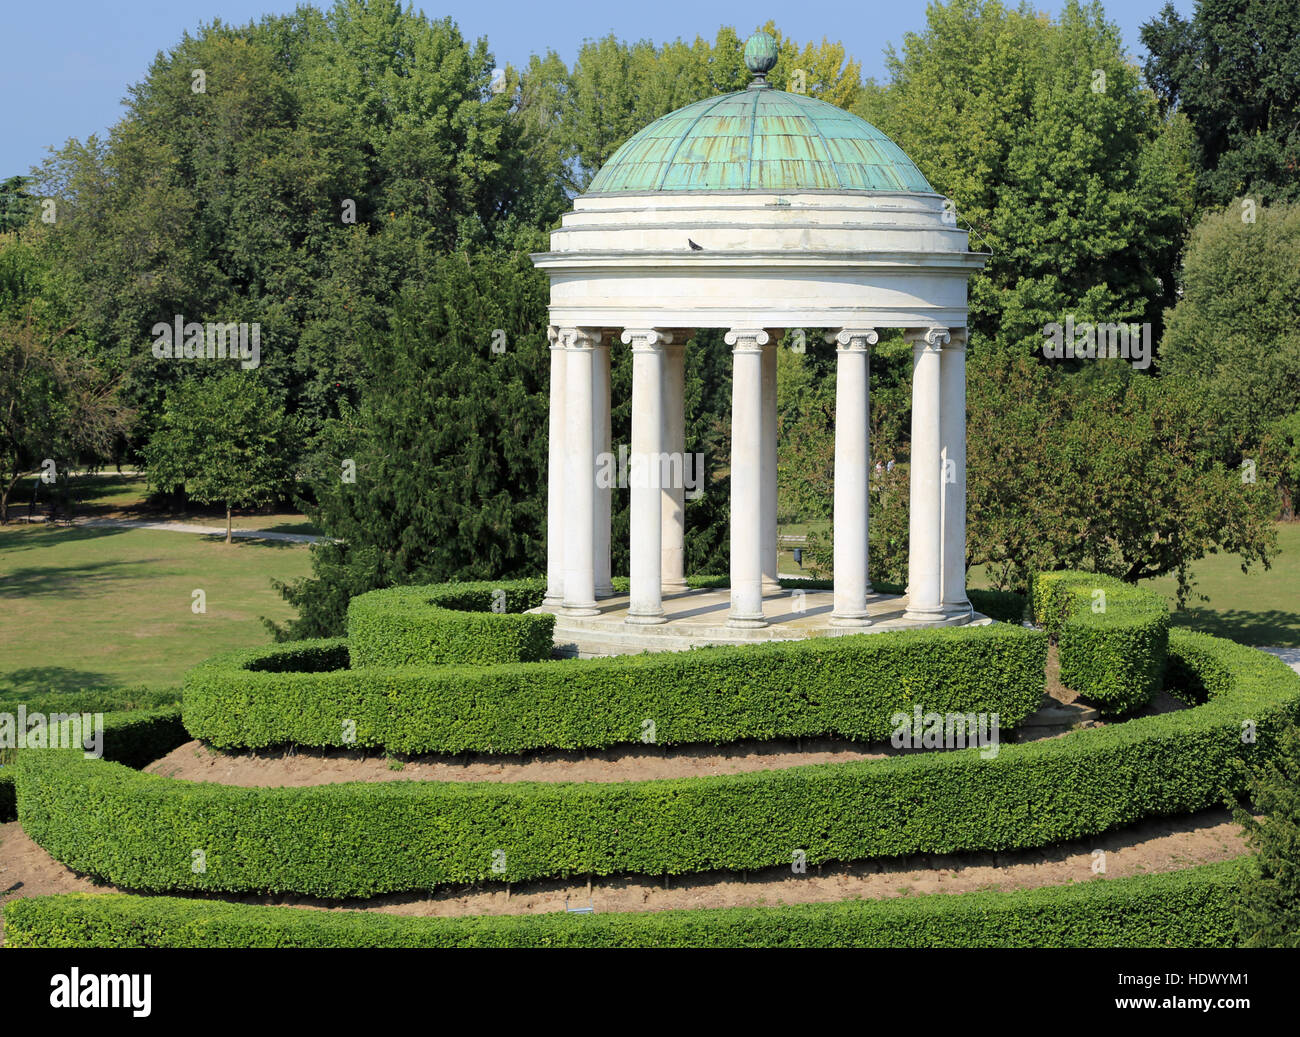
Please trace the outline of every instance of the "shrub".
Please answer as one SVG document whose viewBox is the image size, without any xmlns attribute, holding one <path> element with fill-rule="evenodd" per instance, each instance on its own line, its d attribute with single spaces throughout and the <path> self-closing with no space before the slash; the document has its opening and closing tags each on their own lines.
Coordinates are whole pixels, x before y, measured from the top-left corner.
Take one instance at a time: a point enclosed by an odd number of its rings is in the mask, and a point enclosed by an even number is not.
<svg viewBox="0 0 1300 1037">
<path fill-rule="evenodd" d="M 1235 942 L 1228 900 L 1239 862 L 1230 861 L 1181 871 L 1010 892 L 979 892 L 759 908 L 696 909 L 575 916 L 556 912 L 541 915 L 422 918 L 354 911 L 329 912 L 166 897 L 143 897 L 120 894 L 65 894 L 12 901 L 4 910 L 6 940 L 12 947 L 293 947 L 967 947 L 1231 947 Z"/>
<path fill-rule="evenodd" d="M 1060 571 L 1037 574 L 1034 581 L 1032 606 L 1035 619 L 1057 639 L 1061 682 L 1096 704 L 1107 715 L 1124 714 L 1149 703 L 1162 686 L 1168 643 L 1169 609 L 1161 597 L 1106 575 Z M 1094 611 L 1095 602 L 1103 603 L 1103 611 Z"/>
<path fill-rule="evenodd" d="M 287 743 L 318 747 L 359 746 L 406 753 L 479 751 L 505 753 L 547 748 L 593 748 L 642 742 L 645 720 L 653 720 L 658 744 L 715 743 L 784 737 L 837 736 L 865 741 L 889 738 L 893 713 L 925 711 L 998 714 L 1004 730 L 1013 728 L 1040 705 L 1045 679 L 1046 637 L 1039 632 L 1004 625 L 905 631 L 593 659 L 473 666 L 329 669 L 322 662 L 341 659 L 348 647 L 341 641 L 296 642 L 209 660 L 186 675 L 185 722 L 191 734 L 220 747 L 263 747 Z"/>
<path fill-rule="evenodd" d="M 149 709 L 177 705 L 180 700 L 179 689 L 141 687 L 119 689 L 97 689 L 24 695 L 0 692 L 0 714 L 17 714 L 21 706 L 29 716 L 34 713 L 50 714 L 95 713 Z M 16 795 L 13 762 L 16 750 L 0 748 L 0 824 L 16 820 Z M 150 758 L 133 758 L 130 762 L 142 765 Z"/>
<path fill-rule="evenodd" d="M 347 614 L 347 633 L 353 667 L 449 664 L 484 664 L 541 661 L 551 658 L 554 615 L 518 613 L 538 605 L 545 591 L 539 580 L 514 582 L 404 586 L 369 592 L 350 599 Z"/>
<path fill-rule="evenodd" d="M 1232 762 L 1271 759 L 1279 733 L 1300 716 L 1300 676 L 1273 656 L 1217 639 L 1175 630 L 1169 641 L 1178 666 L 1194 671 L 1197 657 L 1212 654 L 1231 683 L 1205 682 L 1213 696 L 1200 706 L 1028 744 L 1002 746 L 995 758 L 983 759 L 977 749 L 720 776 L 612 783 L 477 783 L 396 781 L 299 788 L 237 788 L 163 778 L 66 751 L 27 751 L 19 755 L 18 810 L 25 831 L 56 858 L 77 870 L 139 890 L 273 891 L 332 897 L 366 896 L 496 878 L 505 881 L 588 874 L 674 874 L 787 866 L 796 848 L 812 863 L 932 853 L 1032 848 L 1109 831 L 1146 818 L 1179 815 L 1214 806 L 1243 783 Z M 190 865 L 194 848 L 204 849 L 208 869 L 196 875 Z M 1242 743 L 1242 718 L 1255 721 L 1257 742 Z"/>
<path fill-rule="evenodd" d="M 1300 841 L 1300 729 L 1292 728 L 1286 732 L 1276 757 L 1265 761 L 1249 781 L 1250 804 L 1235 804 L 1234 815 L 1243 828 L 1251 848 L 1255 851 L 1234 899 L 1240 932 L 1247 947 L 1300 947 L 1300 860 L 1296 859 Z M 1263 813 L 1263 821 L 1256 820 L 1255 813 Z"/>
</svg>

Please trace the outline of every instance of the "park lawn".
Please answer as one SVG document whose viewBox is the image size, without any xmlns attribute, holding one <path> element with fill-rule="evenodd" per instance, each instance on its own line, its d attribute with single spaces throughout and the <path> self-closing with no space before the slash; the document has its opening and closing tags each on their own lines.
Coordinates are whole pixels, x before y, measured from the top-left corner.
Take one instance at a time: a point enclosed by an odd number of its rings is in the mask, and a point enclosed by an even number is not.
<svg viewBox="0 0 1300 1037">
<path fill-rule="evenodd" d="M 1211 555 L 1194 564 L 1191 571 L 1196 582 L 1186 609 L 1174 612 L 1172 624 L 1205 632 L 1250 645 L 1300 647 L 1300 522 L 1276 523 L 1279 550 L 1267 572 L 1257 563 L 1248 574 L 1242 574 L 1240 560 L 1236 555 Z M 1176 579 L 1169 576 L 1144 582 L 1145 587 L 1164 594 L 1175 609 Z M 1209 601 L 1198 600 L 1203 594 Z"/>
<path fill-rule="evenodd" d="M 12 524 L 0 528 L 0 689 L 29 693 L 97 687 L 179 685 L 188 668 L 216 653 L 271 642 L 260 616 L 283 622 L 295 613 L 270 585 L 271 577 L 290 581 L 310 573 L 309 546 L 282 542 L 242 540 L 227 545 L 218 537 L 145 530 Z M 206 614 L 194 614 L 191 595 L 196 588 L 206 592 Z"/>
<path fill-rule="evenodd" d="M 150 501 L 146 479 L 141 473 L 93 472 L 74 475 L 75 515 L 78 519 L 107 517 L 171 523 L 225 527 L 225 512 L 222 506 L 192 503 L 183 511 L 171 512 Z M 319 531 L 302 513 L 282 507 L 268 506 L 256 508 L 236 510 L 231 527 L 236 530 L 259 530 L 295 534 L 320 535 Z M 28 505 L 31 499 L 31 488 L 38 476 L 32 472 L 13 493 L 11 499 L 11 517 L 15 520 L 24 520 L 29 512 Z M 38 514 L 46 514 L 47 494 L 40 493 Z"/>
</svg>

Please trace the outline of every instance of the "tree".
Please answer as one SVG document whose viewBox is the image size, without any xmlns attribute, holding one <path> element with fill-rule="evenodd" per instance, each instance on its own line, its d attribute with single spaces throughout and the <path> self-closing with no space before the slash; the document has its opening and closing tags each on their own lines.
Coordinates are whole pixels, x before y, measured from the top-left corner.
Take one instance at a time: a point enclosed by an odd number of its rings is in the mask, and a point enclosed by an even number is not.
<svg viewBox="0 0 1300 1037">
<path fill-rule="evenodd" d="M 986 564 L 996 587 L 1023 591 L 1036 570 L 1066 568 L 1102 572 L 1133 583 L 1169 573 L 1177 576 L 1180 601 L 1191 593 L 1191 565 L 1209 553 L 1239 554 L 1244 572 L 1257 561 L 1267 566 L 1276 547 L 1276 498 L 1267 472 L 1252 482 L 1214 456 L 1218 417 L 1200 397 L 1141 375 L 1089 380 L 1057 376 L 1028 357 L 987 354 L 971 357 L 968 399 L 968 554 L 971 564 Z"/>
<path fill-rule="evenodd" d="M 68 321 L 57 286 L 50 285 L 49 272 L 32 240 L 0 233 L 0 474 L 0 523 L 7 522 L 9 498 L 24 473 L 40 467 L 43 478 L 62 488 L 72 467 L 93 464 L 107 456 L 117 438 L 128 428 L 133 416 L 122 400 L 121 377 L 108 372 L 95 362 L 75 321 Z"/>
<path fill-rule="evenodd" d="M 1044 324 L 1073 313 L 1078 321 L 1151 322 L 1158 331 L 1163 309 L 1174 301 L 1176 262 L 1193 204 L 1190 132 L 1182 119 L 1161 120 L 1154 96 L 1140 85 L 1137 70 L 1128 63 L 1117 28 L 1105 19 L 1100 5 L 1068 2 L 1055 22 L 1026 8 L 1010 11 L 994 0 L 955 0 L 929 6 L 925 31 L 906 34 L 901 54 L 889 49 L 890 84 L 863 90 L 854 111 L 886 132 L 916 163 L 936 190 L 954 199 L 960 221 L 973 228 L 972 247 L 992 252 L 986 268 L 970 281 L 970 315 L 975 351 L 989 343 L 1029 350 L 1042 349 Z"/>
<path fill-rule="evenodd" d="M 201 503 L 224 505 L 226 512 L 226 543 L 232 542 L 232 509 L 264 504 L 282 495 L 291 482 L 293 447 L 291 422 L 256 376 L 245 372 L 230 371 L 214 377 L 187 379 L 168 392 L 159 424 L 144 449 L 149 487 L 168 493 L 183 486 L 189 497 Z"/>
<path fill-rule="evenodd" d="M 545 436 L 548 408 L 547 278 L 534 269 L 527 255 L 491 252 L 443 256 L 433 262 L 429 286 L 407 292 L 397 303 L 392 332 L 366 341 L 365 394 L 355 414 L 329 423 L 317 444 L 308 477 L 316 503 L 302 502 L 315 524 L 337 540 L 312 546 L 312 577 L 280 589 L 301 615 L 278 636 L 322 636 L 341 632 L 350 596 L 393 584 L 518 577 L 544 569 L 547 447 Z"/>
<path fill-rule="evenodd" d="M 1283 731 L 1278 742 L 1279 751 L 1275 759 L 1257 766 L 1249 775 L 1249 803 L 1229 801 L 1237 821 L 1242 827 L 1248 844 L 1254 852 L 1248 863 L 1248 876 L 1234 895 L 1238 931 L 1246 947 L 1300 947 L 1300 860 L 1296 854 L 1300 843 L 1300 729 L 1292 726 Z M 1263 820 L 1256 820 L 1256 813 L 1263 815 Z"/>
<path fill-rule="evenodd" d="M 1141 28 L 1141 38 L 1149 53 L 1143 69 L 1165 109 L 1182 111 L 1194 130 L 1201 200 L 1210 205 L 1222 205 L 1245 194 L 1259 201 L 1300 201 L 1300 40 L 1295 29 L 1300 22 L 1300 5 L 1294 0 L 1198 0 L 1192 20 L 1185 20 L 1170 3 Z"/>
<path fill-rule="evenodd" d="M 1235 203 L 1205 216 L 1191 235 L 1182 271 L 1182 298 L 1168 314 L 1160 354 L 1160 376 L 1197 394 L 1220 425 L 1218 454 L 1232 465 L 1257 448 L 1267 427 L 1294 411 L 1300 396 L 1300 203 L 1258 207 Z"/>
</svg>

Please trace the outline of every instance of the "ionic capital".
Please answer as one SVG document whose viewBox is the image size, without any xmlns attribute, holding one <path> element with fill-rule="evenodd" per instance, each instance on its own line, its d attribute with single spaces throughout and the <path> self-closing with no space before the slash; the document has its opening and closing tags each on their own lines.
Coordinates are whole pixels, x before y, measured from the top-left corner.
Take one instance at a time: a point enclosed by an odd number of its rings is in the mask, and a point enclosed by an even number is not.
<svg viewBox="0 0 1300 1037">
<path fill-rule="evenodd" d="M 662 329 L 638 329 L 628 328 L 623 330 L 620 336 L 622 343 L 632 346 L 632 352 L 656 351 L 665 346 L 671 345 L 674 341 L 673 334 L 669 331 Z"/>
<path fill-rule="evenodd" d="M 843 328 L 836 331 L 826 332 L 825 341 L 829 344 L 835 344 L 838 351 L 865 351 L 879 342 L 879 334 L 875 328 Z"/>
<path fill-rule="evenodd" d="M 905 335 L 905 339 L 917 350 L 929 350 L 938 351 L 947 346 L 951 338 L 950 329 L 942 327 L 929 327 L 931 328 L 911 329 Z"/>
<path fill-rule="evenodd" d="M 771 337 L 766 330 L 758 328 L 748 328 L 746 329 L 732 329 L 726 332 L 724 340 L 727 345 L 732 346 L 734 352 L 752 352 L 759 351 L 771 341 Z"/>
<path fill-rule="evenodd" d="M 584 350 L 594 349 L 601 345 L 603 338 L 601 329 L 589 327 L 569 327 L 558 329 L 558 336 L 561 348 Z"/>
</svg>

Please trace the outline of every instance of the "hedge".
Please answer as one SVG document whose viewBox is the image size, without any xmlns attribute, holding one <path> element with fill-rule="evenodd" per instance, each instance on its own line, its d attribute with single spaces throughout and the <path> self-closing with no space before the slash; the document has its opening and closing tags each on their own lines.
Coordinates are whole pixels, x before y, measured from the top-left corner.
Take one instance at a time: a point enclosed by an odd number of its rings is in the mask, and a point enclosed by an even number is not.
<svg viewBox="0 0 1300 1037">
<path fill-rule="evenodd" d="M 142 686 L 122 689 L 94 689 L 19 696 L 9 693 L 9 697 L 0 697 L 0 714 L 16 714 L 21 706 L 28 714 L 81 713 L 105 713 L 156 708 L 179 704 L 180 690 Z M 0 824 L 16 820 L 16 795 L 13 762 L 15 750 L 0 750 Z M 132 759 L 133 765 L 141 765 L 149 759 Z"/>
<path fill-rule="evenodd" d="M 1067 571 L 1038 573 L 1033 582 L 1032 606 L 1035 620 L 1057 639 L 1061 683 L 1098 705 L 1103 714 L 1119 716 L 1149 703 L 1161 687 L 1165 668 L 1170 614 L 1164 598 L 1106 575 Z M 1104 601 L 1104 611 L 1094 612 L 1095 602 Z M 1099 590 L 1105 599 L 1094 597 Z"/>
<path fill-rule="evenodd" d="M 1035 848 L 1102 833 L 1148 818 L 1180 815 L 1220 805 L 1245 780 L 1234 762 L 1272 754 L 1278 733 L 1300 716 L 1300 676 L 1273 656 L 1205 635 L 1174 631 L 1170 640 L 1175 672 L 1207 675 L 1201 706 L 1030 743 L 1004 746 L 991 760 L 972 749 L 719 776 L 612 783 L 483 783 L 395 781 L 296 788 L 240 788 L 173 780 L 65 751 L 27 751 L 19 755 L 18 815 L 29 836 L 73 869 L 134 889 L 290 892 L 336 898 L 430 889 L 448 883 L 634 873 L 660 875 L 787 866 L 796 848 L 812 863 L 935 853 Z M 196 873 L 190 866 L 195 849 L 206 854 L 206 870 Z M 1257 741 L 1242 743 L 1244 722 L 1252 721 Z M 1193 684 L 1175 689 L 1194 699 L 1203 692 Z"/>
<path fill-rule="evenodd" d="M 533 587 L 501 582 L 397 587 L 365 593 L 350 600 L 347 615 L 347 633 L 353 666 L 401 666 L 411 664 L 483 664 L 542 661 L 551 657 L 555 616 L 547 614 L 519 614 L 539 603 Z"/>
<path fill-rule="evenodd" d="M 539 915 L 426 918 L 353 911 L 330 911 L 235 904 L 220 901 L 113 894 L 66 894 L 13 901 L 4 910 L 6 940 L 11 947 L 113 948 L 574 947 L 605 948 L 678 947 L 851 947 L 874 948 L 937 947 L 1196 947 L 1231 947 L 1237 944 L 1231 907 L 1233 886 L 1240 881 L 1240 861 L 1229 861 L 1180 871 L 1010 892 L 977 892 L 757 908 L 694 909 L 578 916 L 557 912 Z"/>
<path fill-rule="evenodd" d="M 786 737 L 836 736 L 870 742 L 890 737 L 893 713 L 914 711 L 998 714 L 1002 730 L 1011 730 L 1040 706 L 1045 682 L 1046 635 L 1019 627 L 994 624 L 978 627 L 901 631 L 591 659 L 475 666 L 342 667 L 351 645 L 340 640 L 297 642 L 219 657 L 191 670 L 185 681 L 184 716 L 190 734 L 221 748 L 259 748 L 288 743 L 313 747 L 367 746 L 400 753 L 515 752 L 549 748 L 576 749 L 640 743 L 651 720 L 657 744 L 715 743 Z"/>
</svg>

